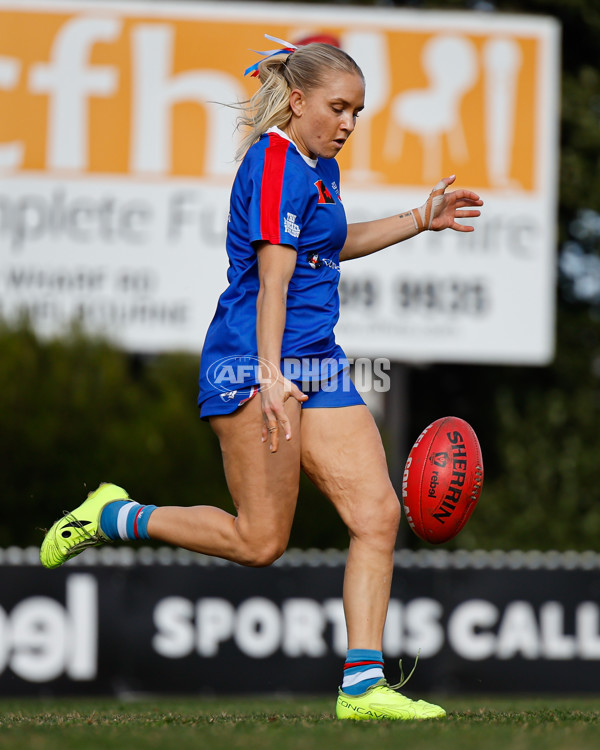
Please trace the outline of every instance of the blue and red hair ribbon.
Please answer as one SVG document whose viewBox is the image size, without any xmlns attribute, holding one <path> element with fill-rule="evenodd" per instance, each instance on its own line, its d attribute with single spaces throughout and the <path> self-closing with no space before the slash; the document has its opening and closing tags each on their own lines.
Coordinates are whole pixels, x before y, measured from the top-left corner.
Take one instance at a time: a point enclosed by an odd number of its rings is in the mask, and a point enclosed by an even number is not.
<svg viewBox="0 0 600 750">
<path fill-rule="evenodd" d="M 244 76 L 249 75 L 256 78 L 259 74 L 259 65 L 265 60 L 273 56 L 286 53 L 291 54 L 299 47 L 291 43 L 265 33 L 264 37 L 283 46 L 281 49 L 264 51 L 251 50 L 262 56 L 261 60 L 247 68 L 244 72 Z"/>
</svg>

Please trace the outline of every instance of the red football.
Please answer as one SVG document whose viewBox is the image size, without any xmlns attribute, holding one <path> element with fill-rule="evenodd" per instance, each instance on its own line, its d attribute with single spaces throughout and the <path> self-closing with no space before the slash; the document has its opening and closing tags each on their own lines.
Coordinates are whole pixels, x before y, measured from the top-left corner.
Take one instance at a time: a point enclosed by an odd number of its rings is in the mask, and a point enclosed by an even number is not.
<svg viewBox="0 0 600 750">
<path fill-rule="evenodd" d="M 439 544 L 449 541 L 458 534 L 472 514 L 481 493 L 484 474 L 481 450 L 477 436 L 470 424 L 460 418 L 449 416 L 437 420 L 428 426 L 416 440 L 407 459 L 403 476 L 402 495 L 404 510 L 409 524 L 417 536 L 428 543 Z"/>
</svg>

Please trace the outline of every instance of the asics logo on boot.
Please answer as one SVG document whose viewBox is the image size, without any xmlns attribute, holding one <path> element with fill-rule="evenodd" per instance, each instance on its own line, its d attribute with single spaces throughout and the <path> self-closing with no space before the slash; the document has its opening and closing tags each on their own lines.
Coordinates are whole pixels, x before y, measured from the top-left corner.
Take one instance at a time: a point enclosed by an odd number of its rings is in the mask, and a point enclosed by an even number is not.
<svg viewBox="0 0 600 750">
<path fill-rule="evenodd" d="M 68 530 L 68 527 L 81 528 L 92 523 L 91 521 L 81 520 L 70 522 L 64 525 L 61 534 L 62 538 L 69 538 L 72 532 Z"/>
</svg>

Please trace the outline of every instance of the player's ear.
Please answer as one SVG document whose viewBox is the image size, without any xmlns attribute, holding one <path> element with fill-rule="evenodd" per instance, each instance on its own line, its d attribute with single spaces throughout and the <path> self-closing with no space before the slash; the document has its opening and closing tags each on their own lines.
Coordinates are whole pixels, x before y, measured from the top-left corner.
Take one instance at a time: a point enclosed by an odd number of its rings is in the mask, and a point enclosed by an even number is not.
<svg viewBox="0 0 600 750">
<path fill-rule="evenodd" d="M 297 89 L 293 89 L 290 94 L 290 107 L 294 115 L 298 116 L 302 116 L 305 106 L 305 101 L 304 95 L 301 90 Z"/>
</svg>

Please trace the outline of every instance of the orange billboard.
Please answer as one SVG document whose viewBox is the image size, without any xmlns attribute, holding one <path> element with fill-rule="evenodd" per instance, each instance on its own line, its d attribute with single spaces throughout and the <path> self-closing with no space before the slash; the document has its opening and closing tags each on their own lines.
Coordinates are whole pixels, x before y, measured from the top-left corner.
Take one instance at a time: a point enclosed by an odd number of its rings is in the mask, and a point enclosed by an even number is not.
<svg viewBox="0 0 600 750">
<path fill-rule="evenodd" d="M 71 11 L 45 9 L 33 13 L 28 8 L 0 10 L 0 112 L 0 141 L 6 169 L 97 174 L 202 177 L 229 171 L 223 165 L 232 149 L 231 117 L 221 106 L 249 96 L 256 87 L 256 79 L 243 79 L 242 71 L 256 58 L 249 47 L 264 47 L 265 21 L 159 16 L 139 5 L 134 15 L 106 2 L 96 6 L 73 4 Z M 338 23 L 319 23 L 318 31 L 332 35 L 364 65 L 367 82 L 367 108 L 339 164 L 351 175 L 361 172 L 380 184 L 432 185 L 441 174 L 460 173 L 461 181 L 481 189 L 514 186 L 530 192 L 537 185 L 536 136 L 540 112 L 536 82 L 539 75 L 541 38 L 533 33 L 497 33 L 492 25 L 487 32 L 438 27 L 426 29 L 363 25 L 357 29 Z M 295 42 L 303 32 L 297 25 L 275 19 L 268 24 L 268 32 Z"/>
<path fill-rule="evenodd" d="M 554 260 L 558 134 L 559 26 L 552 18 L 498 14 L 249 2 L 135 2 L 131 0 L 0 0 L 0 317 L 12 318 L 26 311 L 41 333 L 56 334 L 73 320 L 135 351 L 198 350 L 225 282 L 226 258 L 224 247 L 229 190 L 237 167 L 236 110 L 228 105 L 248 99 L 259 84 L 242 72 L 259 58 L 252 50 L 270 48 L 265 33 L 299 44 L 316 35 L 327 35 L 354 57 L 366 78 L 366 100 L 354 133 L 340 155 L 342 194 L 349 222 L 377 218 L 421 205 L 441 176 L 457 174 L 456 186 L 474 188 L 486 204 L 473 236 L 425 233 L 404 246 L 344 266 L 340 286 L 342 313 L 336 334 L 348 353 L 419 361 L 546 362 L 552 357 L 554 336 Z"/>
</svg>

